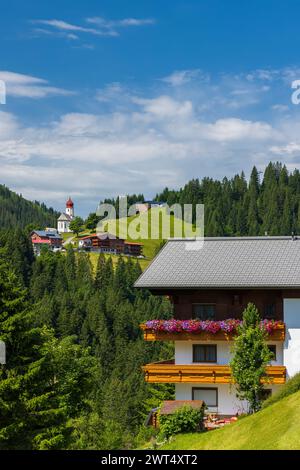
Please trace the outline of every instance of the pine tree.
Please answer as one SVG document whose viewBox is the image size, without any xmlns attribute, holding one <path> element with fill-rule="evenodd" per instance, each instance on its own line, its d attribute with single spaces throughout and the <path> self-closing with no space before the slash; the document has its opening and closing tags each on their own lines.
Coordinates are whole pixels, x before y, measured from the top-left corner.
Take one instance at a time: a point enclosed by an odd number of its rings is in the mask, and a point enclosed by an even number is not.
<svg viewBox="0 0 300 470">
<path fill-rule="evenodd" d="M 252 170 L 249 183 L 249 187 L 247 197 L 247 204 L 248 212 L 247 217 L 248 235 L 255 236 L 259 235 L 260 227 L 259 214 L 258 207 L 258 203 L 260 192 L 260 188 L 259 175 L 255 165 Z"/>
<path fill-rule="evenodd" d="M 68 284 L 69 288 L 70 289 L 74 288 L 75 279 L 76 277 L 76 262 L 74 250 L 70 244 L 68 244 L 67 247 L 67 254 L 65 260 L 65 271 Z"/>
<path fill-rule="evenodd" d="M 33 316 L 28 307 L 25 290 L 18 286 L 17 278 L 0 256 L 0 339 L 5 342 L 7 362 L 0 370 L 0 449 L 29 449 L 39 447 L 39 435 L 47 428 L 47 438 L 50 448 L 54 442 L 58 445 L 66 439 L 64 434 L 66 418 L 64 410 L 59 405 L 58 397 L 54 394 L 48 380 L 49 365 L 47 351 L 43 350 L 44 341 L 42 331 L 33 326 Z"/>
<path fill-rule="evenodd" d="M 293 222 L 293 217 L 291 216 L 292 212 L 292 207 L 291 198 L 290 194 L 288 190 L 285 190 L 285 196 L 284 200 L 283 207 L 281 222 L 280 233 L 283 235 L 291 235 L 292 230 L 294 221 Z"/>
<path fill-rule="evenodd" d="M 96 270 L 95 281 L 95 288 L 99 290 L 106 287 L 105 271 L 106 265 L 105 257 L 103 253 L 100 253 L 98 257 Z"/>
</svg>

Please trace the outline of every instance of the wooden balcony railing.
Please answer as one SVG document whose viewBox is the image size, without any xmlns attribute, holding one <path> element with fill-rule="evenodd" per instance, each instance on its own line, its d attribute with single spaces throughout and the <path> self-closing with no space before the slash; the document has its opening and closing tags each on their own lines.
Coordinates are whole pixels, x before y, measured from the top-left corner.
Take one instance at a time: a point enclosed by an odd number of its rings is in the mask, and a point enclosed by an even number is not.
<svg viewBox="0 0 300 470">
<path fill-rule="evenodd" d="M 149 341 L 217 341 L 232 341 L 236 334 L 235 332 L 229 333 L 222 331 L 221 330 L 215 333 L 203 332 L 205 331 L 194 333 L 182 331 L 180 332 L 174 332 L 158 331 L 147 328 L 146 324 L 141 324 L 140 327 L 143 331 L 144 335 L 144 340 Z M 278 322 L 275 329 L 273 329 L 271 333 L 268 334 L 268 340 L 273 341 L 285 341 L 285 324 L 282 322 Z"/>
<path fill-rule="evenodd" d="M 202 364 L 180 365 L 176 364 L 172 361 L 166 361 L 148 364 L 143 367 L 146 382 L 157 383 L 233 383 L 230 366 L 225 365 L 217 365 L 213 364 L 207 365 Z M 266 369 L 267 375 L 262 381 L 263 383 L 278 384 L 284 384 L 286 380 L 286 370 L 285 366 L 268 366 Z"/>
</svg>

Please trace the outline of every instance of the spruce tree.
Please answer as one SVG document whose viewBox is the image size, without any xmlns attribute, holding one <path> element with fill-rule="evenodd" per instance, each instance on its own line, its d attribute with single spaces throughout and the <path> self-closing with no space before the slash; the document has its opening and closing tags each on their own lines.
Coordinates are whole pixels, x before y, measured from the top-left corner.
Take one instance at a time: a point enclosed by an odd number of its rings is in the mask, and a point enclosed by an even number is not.
<svg viewBox="0 0 300 470">
<path fill-rule="evenodd" d="M 0 449 L 26 449 L 39 448 L 41 433 L 46 433 L 49 446 L 63 444 L 65 437 L 64 433 L 66 418 L 64 409 L 60 407 L 58 398 L 53 391 L 49 383 L 49 368 L 48 353 L 43 347 L 45 343 L 43 333 L 40 329 L 33 326 L 33 315 L 29 308 L 25 292 L 18 284 L 17 278 L 10 270 L 7 264 L 0 258 L 0 339 L 6 344 L 6 364 L 1 366 L 0 373 Z"/>
<path fill-rule="evenodd" d="M 101 252 L 98 257 L 96 270 L 95 281 L 95 289 L 100 290 L 106 286 L 105 271 L 106 262 L 105 259 L 105 255 Z"/>
</svg>

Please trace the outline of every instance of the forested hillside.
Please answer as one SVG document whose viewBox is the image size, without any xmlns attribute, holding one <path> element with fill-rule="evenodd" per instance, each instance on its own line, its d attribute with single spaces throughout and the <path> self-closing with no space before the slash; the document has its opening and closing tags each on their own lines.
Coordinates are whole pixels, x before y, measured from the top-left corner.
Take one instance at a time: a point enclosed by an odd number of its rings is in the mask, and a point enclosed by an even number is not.
<svg viewBox="0 0 300 470">
<path fill-rule="evenodd" d="M 5 341 L 7 348 L 7 365 L 0 368 L 0 449 L 88 449 L 106 449 L 127 448 L 136 445 L 136 438 L 151 407 L 158 405 L 161 399 L 172 398 L 173 387 L 166 385 L 149 387 L 144 381 L 141 367 L 144 363 L 172 357 L 173 352 L 168 344 L 144 342 L 139 326 L 142 321 L 153 317 L 165 318 L 171 316 L 171 306 L 167 299 L 152 296 L 149 292 L 133 289 L 133 284 L 141 271 L 137 262 L 129 260 L 125 263 L 121 256 L 114 270 L 110 258 L 99 255 L 97 269 L 93 274 L 88 255 L 81 253 L 76 256 L 70 247 L 66 255 L 46 251 L 34 260 L 30 243 L 25 234 L 19 230 L 14 232 L 4 232 L 0 237 L 0 340 Z"/>
<path fill-rule="evenodd" d="M 166 188 L 154 199 L 166 202 L 170 205 L 177 203 L 183 204 L 188 203 L 192 204 L 201 203 L 205 204 L 205 236 L 243 236 L 248 235 L 253 236 L 266 234 L 271 235 L 289 235 L 293 232 L 300 234 L 300 171 L 295 169 L 290 174 L 285 166 L 280 163 L 269 163 L 263 174 L 260 174 L 254 166 L 248 183 L 243 172 L 230 179 L 225 178 L 221 181 L 206 177 L 200 180 L 196 179 L 192 180 L 179 190 L 171 190 Z"/>
<path fill-rule="evenodd" d="M 43 228 L 47 226 L 52 227 L 56 227 L 57 222 L 56 221 L 59 214 L 51 208 L 47 208 L 45 204 L 37 202 L 38 201 L 32 202 L 25 199 L 21 196 L 13 192 L 3 185 L 0 185 L 0 228 L 10 228 L 19 227 L 23 228 L 30 224 L 34 225 L 34 226 Z"/>
<path fill-rule="evenodd" d="M 293 172 L 288 171 L 285 165 L 270 162 L 263 172 L 259 172 L 254 165 L 249 180 L 247 180 L 243 171 L 230 178 L 225 177 L 221 180 L 206 177 L 194 179 L 178 190 L 167 188 L 155 196 L 154 200 L 166 202 L 170 206 L 176 203 L 182 204 L 205 204 L 205 236 L 238 236 L 278 235 L 289 235 L 293 232 L 300 235 L 300 172 L 296 168 Z M 128 205 L 144 200 L 144 195 L 127 195 Z M 104 201 L 111 203 L 118 209 L 119 203 L 119 198 Z"/>
</svg>

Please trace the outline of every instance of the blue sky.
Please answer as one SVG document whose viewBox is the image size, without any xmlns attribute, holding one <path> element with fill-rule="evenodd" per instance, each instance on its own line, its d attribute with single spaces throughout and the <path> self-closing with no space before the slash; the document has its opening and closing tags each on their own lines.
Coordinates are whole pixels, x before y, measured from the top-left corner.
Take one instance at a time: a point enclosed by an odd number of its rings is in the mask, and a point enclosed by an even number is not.
<svg viewBox="0 0 300 470">
<path fill-rule="evenodd" d="M 30 1 L 10 0 L 1 12 L 0 23 L 1 52 L 0 65 L 0 79 L 6 83 L 6 105 L 0 105 L 0 146 L 1 182 L 27 197 L 44 201 L 58 209 L 63 208 L 65 198 L 70 194 L 75 200 L 78 213 L 84 215 L 93 210 L 102 197 L 142 191 L 149 198 L 165 186 L 178 187 L 193 177 L 232 175 L 244 169 L 247 175 L 254 163 L 261 169 L 270 160 L 282 160 L 291 169 L 300 167 L 300 107 L 291 103 L 291 83 L 300 78 L 299 35 L 299 1 L 254 0 L 250 2 L 230 0 L 177 0 L 167 1 L 76 0 Z"/>
</svg>

